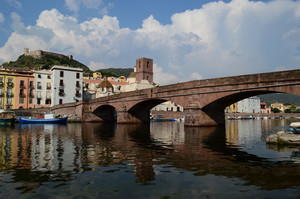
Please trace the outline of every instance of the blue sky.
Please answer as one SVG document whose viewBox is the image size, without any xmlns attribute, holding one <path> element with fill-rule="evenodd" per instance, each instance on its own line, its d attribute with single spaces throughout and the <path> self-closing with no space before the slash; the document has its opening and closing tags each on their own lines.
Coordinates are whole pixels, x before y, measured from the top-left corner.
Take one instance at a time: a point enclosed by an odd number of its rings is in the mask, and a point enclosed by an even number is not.
<svg viewBox="0 0 300 199">
<path fill-rule="evenodd" d="M 39 49 L 66 54 L 72 54 L 74 58 L 94 70 L 112 67 L 134 67 L 136 58 L 147 57 L 154 59 L 154 80 L 161 84 L 167 84 L 197 79 L 265 72 L 294 69 L 299 69 L 300 64 L 300 0 L 283 0 L 261 1 L 237 0 L 218 1 L 200 0 L 187 0 L 183 1 L 163 0 L 55 0 L 48 1 L 35 0 L 0 0 L 0 63 L 16 60 L 23 52 L 23 48 L 28 47 L 31 51 Z"/>
</svg>

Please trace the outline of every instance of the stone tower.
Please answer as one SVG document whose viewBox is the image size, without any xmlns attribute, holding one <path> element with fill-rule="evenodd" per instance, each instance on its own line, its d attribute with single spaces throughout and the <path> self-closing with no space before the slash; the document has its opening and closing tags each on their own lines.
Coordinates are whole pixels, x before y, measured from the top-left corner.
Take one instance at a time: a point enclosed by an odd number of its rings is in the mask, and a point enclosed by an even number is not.
<svg viewBox="0 0 300 199">
<path fill-rule="evenodd" d="M 147 80 L 150 82 L 148 83 L 153 83 L 153 60 L 148 58 L 140 58 L 136 60 L 136 82 L 141 82 L 141 80 Z"/>
</svg>

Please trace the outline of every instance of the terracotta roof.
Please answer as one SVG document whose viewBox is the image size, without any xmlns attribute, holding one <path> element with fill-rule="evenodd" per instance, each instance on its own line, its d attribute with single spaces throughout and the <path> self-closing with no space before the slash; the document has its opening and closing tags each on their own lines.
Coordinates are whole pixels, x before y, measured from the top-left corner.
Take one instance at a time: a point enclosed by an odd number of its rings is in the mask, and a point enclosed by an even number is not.
<svg viewBox="0 0 300 199">
<path fill-rule="evenodd" d="M 132 72 L 129 76 L 128 78 L 135 78 L 136 76 L 136 72 Z"/>
<path fill-rule="evenodd" d="M 105 78 L 98 86 L 98 88 L 100 88 L 104 87 L 109 88 L 113 87 L 111 83 Z"/>
</svg>

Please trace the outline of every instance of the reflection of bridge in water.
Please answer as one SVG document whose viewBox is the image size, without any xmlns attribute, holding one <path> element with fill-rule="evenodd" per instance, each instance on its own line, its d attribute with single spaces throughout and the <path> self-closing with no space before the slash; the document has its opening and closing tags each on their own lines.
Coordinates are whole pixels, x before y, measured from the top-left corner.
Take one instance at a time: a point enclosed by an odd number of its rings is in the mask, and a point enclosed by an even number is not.
<svg viewBox="0 0 300 199">
<path fill-rule="evenodd" d="M 45 182 L 58 181 L 75 181 L 74 174 L 114 165 L 124 165 L 131 166 L 136 176 L 136 182 L 144 183 L 154 180 L 160 171 L 156 169 L 161 165 L 167 165 L 171 168 L 184 170 L 200 176 L 211 174 L 218 176 L 223 176 L 242 179 L 248 185 L 254 185 L 263 190 L 283 189 L 300 185 L 299 178 L 300 167 L 289 162 L 277 162 L 248 153 L 239 147 L 236 132 L 231 130 L 226 132 L 225 128 L 217 127 L 185 128 L 183 132 L 183 123 L 169 123 L 165 125 L 158 123 L 150 123 L 157 130 L 153 133 L 148 125 L 82 124 L 84 125 L 75 124 L 64 126 L 55 126 L 52 133 L 37 131 L 40 126 L 31 126 L 21 129 L 21 133 L 13 130 L 1 136 L 1 148 L 7 148 L 6 154 L 2 154 L 1 161 L 2 171 L 16 171 L 14 181 L 24 183 L 24 189 L 33 190 L 40 186 Z M 7 143 L 14 146 L 3 146 Z M 258 136 L 259 132 L 254 133 L 254 136 Z M 11 159 L 4 159 L 10 155 Z M 232 123 L 234 130 L 236 124 Z M 260 126 L 252 131 L 257 131 Z"/>
<path fill-rule="evenodd" d="M 116 121 L 119 123 L 134 123 L 149 122 L 150 119 L 149 114 L 151 109 L 162 102 L 171 101 L 184 107 L 185 122 L 185 126 L 211 126 L 225 123 L 224 110 L 226 107 L 245 98 L 257 95 L 271 93 L 287 93 L 296 95 L 300 95 L 300 70 L 285 71 L 248 75 L 202 80 L 193 81 L 135 91 L 118 94 L 80 102 L 60 105 L 53 107 L 52 111 L 58 115 L 75 114 L 81 116 L 83 122 L 96 121 Z"/>
</svg>

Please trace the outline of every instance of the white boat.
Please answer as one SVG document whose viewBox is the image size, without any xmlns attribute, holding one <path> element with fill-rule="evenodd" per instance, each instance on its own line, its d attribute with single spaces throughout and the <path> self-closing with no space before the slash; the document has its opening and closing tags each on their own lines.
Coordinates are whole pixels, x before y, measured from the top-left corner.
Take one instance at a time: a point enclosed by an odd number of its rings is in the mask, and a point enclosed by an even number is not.
<svg viewBox="0 0 300 199">
<path fill-rule="evenodd" d="M 294 132 L 300 132 L 300 122 L 292 122 L 290 125 L 290 130 Z"/>
</svg>

